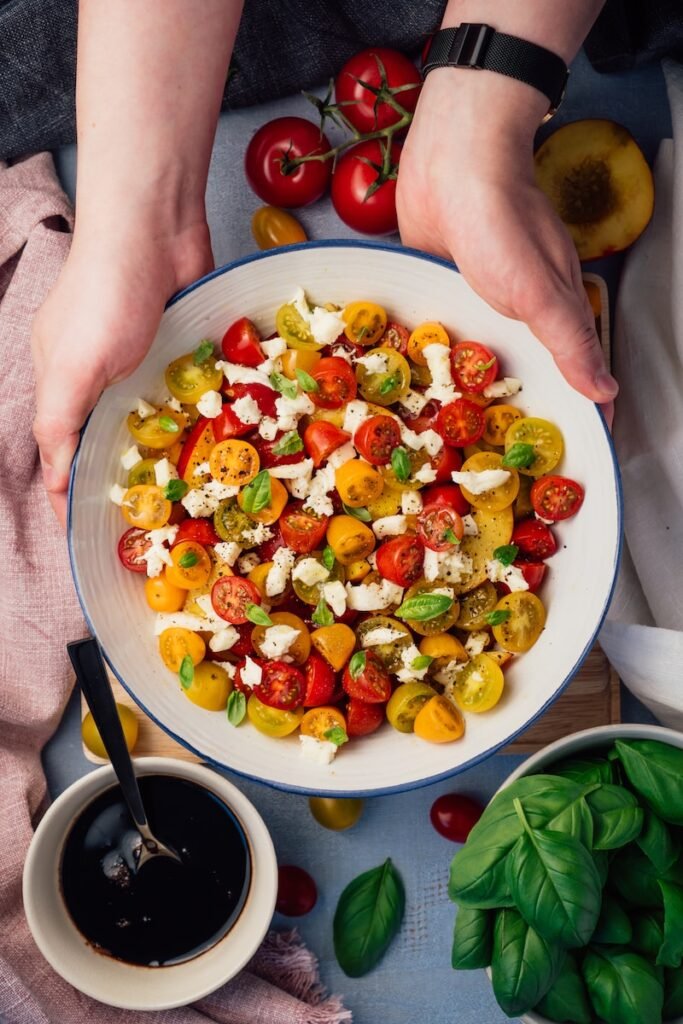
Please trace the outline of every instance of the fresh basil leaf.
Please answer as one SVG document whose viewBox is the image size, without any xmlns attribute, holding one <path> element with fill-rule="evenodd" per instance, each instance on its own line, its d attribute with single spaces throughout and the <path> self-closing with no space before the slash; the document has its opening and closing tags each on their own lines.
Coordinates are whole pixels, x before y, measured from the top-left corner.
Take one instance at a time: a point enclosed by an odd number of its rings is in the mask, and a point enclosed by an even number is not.
<svg viewBox="0 0 683 1024">
<path fill-rule="evenodd" d="M 593 816 L 595 828 L 593 848 L 597 850 L 613 850 L 624 846 L 633 841 L 641 832 L 643 820 L 643 811 L 638 805 L 635 796 L 624 787 L 610 784 L 603 784 L 588 794 L 586 799 Z"/>
<path fill-rule="evenodd" d="M 427 655 L 418 655 L 411 663 L 411 669 L 418 671 L 429 667 L 434 660 L 434 657 Z"/>
<path fill-rule="evenodd" d="M 654 963 L 664 939 L 663 920 L 663 915 L 662 911 L 644 911 L 634 919 L 632 937 L 629 944 L 638 952 Z"/>
<path fill-rule="evenodd" d="M 321 627 L 333 625 L 335 621 L 334 615 L 327 604 L 325 597 L 321 595 L 317 605 L 312 615 L 311 620 L 314 624 Z"/>
<path fill-rule="evenodd" d="M 647 740 L 616 740 L 615 745 L 620 760 L 631 786 L 646 800 L 649 805 L 663 820 L 673 824 L 683 825 L 683 750 L 657 741 Z"/>
<path fill-rule="evenodd" d="M 173 433 L 178 433 L 180 429 L 178 425 L 174 419 L 166 414 L 159 417 L 158 423 L 160 427 L 164 432 Z"/>
<path fill-rule="evenodd" d="M 632 942 L 633 929 L 629 918 L 617 900 L 606 892 L 603 896 L 601 909 L 597 925 L 591 939 L 591 944 L 628 945 Z"/>
<path fill-rule="evenodd" d="M 679 968 L 683 959 L 683 888 L 673 883 L 660 879 L 658 883 L 663 896 L 664 908 L 664 939 L 656 959 L 656 965 L 672 968 Z"/>
<path fill-rule="evenodd" d="M 296 378 L 302 390 L 308 393 L 315 393 L 319 391 L 319 384 L 312 376 L 302 369 L 297 368 L 295 371 Z"/>
<path fill-rule="evenodd" d="M 324 737 L 328 742 L 332 742 L 335 746 L 339 747 L 348 742 L 349 737 L 343 728 L 337 725 L 325 731 Z"/>
<path fill-rule="evenodd" d="M 507 882 L 516 905 L 525 920 L 544 938 L 565 948 L 578 947 L 586 945 L 596 927 L 601 905 L 601 885 L 596 867 L 587 849 L 576 838 L 548 829 L 534 829 L 528 824 L 520 799 L 515 799 L 515 806 L 525 830 L 517 842 L 507 862 Z"/>
<path fill-rule="evenodd" d="M 608 1024 L 658 1024 L 662 1021 L 663 987 L 653 966 L 642 957 L 632 951 L 609 947 L 601 947 L 589 950 L 583 962 L 582 972 L 595 1013 Z"/>
<path fill-rule="evenodd" d="M 356 680 L 364 670 L 367 662 L 367 656 L 365 651 L 359 651 L 354 653 L 349 662 L 349 671 L 352 679 Z"/>
<path fill-rule="evenodd" d="M 289 379 L 281 373 L 276 371 L 271 373 L 269 378 L 271 386 L 278 392 L 284 396 L 291 399 L 295 398 L 298 392 L 298 387 L 296 382 Z"/>
<path fill-rule="evenodd" d="M 405 482 L 409 479 L 411 471 L 411 466 L 408 454 L 404 447 L 399 446 L 393 449 L 391 456 L 391 466 L 396 479 L 400 482 Z"/>
<path fill-rule="evenodd" d="M 184 689 L 188 689 L 192 684 L 194 677 L 194 664 L 191 657 L 188 653 L 182 659 L 178 675 L 182 686 Z"/>
<path fill-rule="evenodd" d="M 167 483 L 163 489 L 164 496 L 167 500 L 174 501 L 178 501 L 183 498 L 189 489 L 189 485 L 184 480 L 178 479 L 172 479 Z"/>
<path fill-rule="evenodd" d="M 244 693 L 237 690 L 233 690 L 228 697 L 227 708 L 227 717 L 230 724 L 236 727 L 243 721 L 246 715 L 246 697 Z"/>
<path fill-rule="evenodd" d="M 273 625 L 272 619 L 269 616 L 258 604 L 251 602 L 246 605 L 245 614 L 248 620 L 249 621 L 256 625 L 268 627 Z"/>
<path fill-rule="evenodd" d="M 462 906 L 458 910 L 455 925 L 452 952 L 452 967 L 456 970 L 468 970 L 488 967 L 491 963 L 493 932 L 493 915 L 488 911 Z"/>
<path fill-rule="evenodd" d="M 335 561 L 335 555 L 333 550 L 330 545 L 327 545 L 322 552 L 322 558 L 321 558 L 323 566 L 329 571 L 333 569 Z"/>
<path fill-rule="evenodd" d="M 303 450 L 303 442 L 298 432 L 295 430 L 284 435 L 276 445 L 272 449 L 273 454 L 280 456 L 285 456 L 297 453 Z"/>
<path fill-rule="evenodd" d="M 568 804 L 561 812 L 548 822 L 548 830 L 560 832 L 570 836 L 582 843 L 589 852 L 593 848 L 594 836 L 594 824 L 592 815 L 587 802 L 587 793 L 591 790 L 584 790 L 583 795 Z"/>
<path fill-rule="evenodd" d="M 271 479 L 268 471 L 265 469 L 260 471 L 254 479 L 242 489 L 241 496 L 241 505 L 244 512 L 249 513 L 257 513 L 270 505 L 272 498 L 272 494 Z"/>
<path fill-rule="evenodd" d="M 596 757 L 567 759 L 553 765 L 553 773 L 580 783 L 611 783 L 615 782 L 612 764 L 607 758 Z"/>
<path fill-rule="evenodd" d="M 366 523 L 372 521 L 372 517 L 367 508 L 361 507 L 354 507 L 350 506 L 345 503 L 342 503 L 344 513 Z"/>
<path fill-rule="evenodd" d="M 401 378 L 399 374 L 392 374 L 385 377 L 379 386 L 379 391 L 380 395 L 385 396 L 401 384 Z"/>
<path fill-rule="evenodd" d="M 556 979 L 546 994 L 536 1007 L 535 1011 L 552 1021 L 560 1021 L 566 1024 L 592 1024 L 593 1016 L 586 988 L 575 958 L 571 953 L 567 953 L 560 972 Z"/>
<path fill-rule="evenodd" d="M 651 811 L 646 810 L 643 827 L 636 840 L 639 847 L 646 855 L 661 875 L 665 875 L 676 862 L 680 854 L 680 844 L 678 836 Z"/>
<path fill-rule="evenodd" d="M 658 885 L 659 874 L 653 864 L 637 846 L 630 844 L 615 855 L 610 864 L 610 884 L 628 906 L 653 909 L 662 905 L 662 895 Z"/>
<path fill-rule="evenodd" d="M 460 539 L 456 535 L 452 528 L 447 528 L 444 533 L 444 539 L 450 543 L 455 545 L 460 543 Z"/>
<path fill-rule="evenodd" d="M 663 1010 L 663 1017 L 665 1021 L 672 1021 L 683 1016 L 683 967 L 676 970 L 664 970 L 664 990 L 665 996 Z"/>
<path fill-rule="evenodd" d="M 548 942 L 529 926 L 516 909 L 503 909 L 495 917 L 492 958 L 492 983 L 495 997 L 502 1010 L 510 1017 L 516 1017 L 527 1012 L 537 1005 L 548 991 L 559 974 L 566 953 L 557 946 Z"/>
<path fill-rule="evenodd" d="M 350 977 L 360 977 L 368 973 L 382 958 L 401 926 L 405 908 L 405 892 L 402 879 L 388 858 L 383 864 L 358 876 L 342 892 L 334 915 L 333 930 L 335 954 L 341 968 Z"/>
<path fill-rule="evenodd" d="M 518 546 L 513 544 L 508 544 L 496 548 L 493 552 L 493 558 L 498 561 L 503 565 L 507 567 L 513 563 L 518 554 L 519 550 Z"/>
<path fill-rule="evenodd" d="M 210 357 L 214 355 L 214 346 L 213 342 L 207 339 L 203 339 L 199 344 L 193 353 L 193 364 L 197 366 L 204 365 Z"/>
<path fill-rule="evenodd" d="M 453 605 L 454 599 L 444 594 L 424 593 L 404 601 L 394 613 L 396 617 L 409 620 L 422 622 L 434 619 L 448 611 Z"/>
<path fill-rule="evenodd" d="M 502 456 L 501 465 L 506 468 L 528 468 L 536 459 L 535 449 L 533 445 L 525 443 L 516 443 Z"/>
<path fill-rule="evenodd" d="M 187 550 L 178 558 L 178 565 L 185 570 L 193 567 L 199 562 L 199 558 L 196 552 L 191 550 Z"/>
<path fill-rule="evenodd" d="M 496 626 L 505 622 L 510 618 L 511 612 L 507 609 L 494 609 L 494 610 L 486 614 L 485 619 L 486 623 L 491 626 Z"/>
</svg>

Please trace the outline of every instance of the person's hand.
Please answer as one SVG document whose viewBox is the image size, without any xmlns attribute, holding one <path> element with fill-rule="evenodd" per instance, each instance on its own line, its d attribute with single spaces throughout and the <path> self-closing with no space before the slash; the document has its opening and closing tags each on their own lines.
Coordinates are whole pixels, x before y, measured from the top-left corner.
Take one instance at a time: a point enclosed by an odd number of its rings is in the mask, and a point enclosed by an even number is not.
<svg viewBox="0 0 683 1024">
<path fill-rule="evenodd" d="M 568 382 L 593 401 L 609 404 L 619 389 L 606 367 L 582 281 L 579 262 L 570 237 L 533 179 L 532 137 L 543 108 L 530 88 L 486 72 L 440 70 L 428 76 L 401 157 L 397 199 L 401 235 L 403 243 L 454 260 L 468 282 L 495 310 L 526 323 L 551 353 Z"/>
<path fill-rule="evenodd" d="M 70 255 L 56 283 L 34 320 L 32 346 L 36 377 L 37 405 L 34 433 L 39 446 L 45 486 L 61 524 L 66 522 L 66 493 L 71 462 L 78 442 L 79 431 L 104 388 L 130 374 L 141 363 L 153 340 L 167 299 L 173 292 L 209 270 L 213 266 L 207 225 L 199 224 L 177 236 L 162 237 L 139 230 L 133 238 L 79 237 L 77 230 Z"/>
</svg>

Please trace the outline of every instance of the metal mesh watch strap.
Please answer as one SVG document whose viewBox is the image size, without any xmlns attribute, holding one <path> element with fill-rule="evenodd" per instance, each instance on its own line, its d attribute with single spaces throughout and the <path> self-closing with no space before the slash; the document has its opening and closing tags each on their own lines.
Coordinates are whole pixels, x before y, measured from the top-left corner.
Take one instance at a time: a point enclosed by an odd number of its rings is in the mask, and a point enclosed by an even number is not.
<svg viewBox="0 0 683 1024">
<path fill-rule="evenodd" d="M 496 31 L 488 25 L 464 23 L 455 28 L 443 29 L 435 33 L 423 68 L 424 76 L 437 67 L 450 66 L 493 71 L 521 81 L 537 89 L 547 96 L 550 106 L 549 115 L 556 111 L 564 95 L 569 72 L 563 60 L 556 54 L 538 45 L 516 37 Z"/>
</svg>

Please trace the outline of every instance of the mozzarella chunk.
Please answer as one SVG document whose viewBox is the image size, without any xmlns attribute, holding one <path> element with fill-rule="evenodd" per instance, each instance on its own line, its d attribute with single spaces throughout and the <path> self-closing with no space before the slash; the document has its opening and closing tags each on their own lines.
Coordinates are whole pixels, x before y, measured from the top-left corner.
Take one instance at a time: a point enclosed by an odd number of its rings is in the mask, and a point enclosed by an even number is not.
<svg viewBox="0 0 683 1024">
<path fill-rule="evenodd" d="M 332 355 L 338 358 L 344 359 L 347 363 L 352 364 L 352 357 L 349 351 L 340 345 L 339 347 L 332 350 Z"/>
<path fill-rule="evenodd" d="M 460 393 L 456 391 L 452 376 L 450 347 L 435 343 L 424 347 L 423 354 L 432 378 L 432 383 L 425 393 L 427 398 L 436 400 L 444 404 L 451 402 L 460 397 Z"/>
<path fill-rule="evenodd" d="M 212 419 L 217 417 L 222 412 L 222 397 L 219 391 L 209 390 L 200 397 L 196 404 L 197 410 L 201 415 Z"/>
<path fill-rule="evenodd" d="M 405 396 L 399 400 L 399 404 L 405 408 L 407 412 L 414 416 L 418 416 L 422 411 L 429 400 L 425 395 L 417 391 L 409 390 Z"/>
<path fill-rule="evenodd" d="M 347 605 L 347 594 L 342 582 L 338 580 L 322 583 L 321 591 L 323 598 L 330 607 L 335 616 L 339 618 L 344 615 Z"/>
<path fill-rule="evenodd" d="M 127 489 L 118 484 L 113 484 L 109 491 L 109 499 L 115 504 L 120 507 L 122 506 L 124 497 L 127 492 Z"/>
<path fill-rule="evenodd" d="M 464 487 L 473 494 L 479 495 L 501 486 L 507 482 L 511 475 L 509 471 L 502 469 L 492 469 L 480 471 L 452 471 L 452 481 Z"/>
<path fill-rule="evenodd" d="M 427 673 L 429 666 L 417 669 L 413 668 L 413 662 L 421 655 L 414 642 L 402 650 L 401 654 L 402 668 L 396 673 L 398 678 L 402 683 L 406 683 L 423 680 Z"/>
<path fill-rule="evenodd" d="M 310 471 L 294 479 L 287 481 L 288 488 L 293 497 L 300 499 L 305 499 L 310 493 L 312 475 Z"/>
<path fill-rule="evenodd" d="M 272 386 L 268 374 L 257 368 L 243 366 L 226 361 L 216 361 L 216 368 L 221 369 L 230 384 L 241 383 L 247 384 L 254 383 L 262 384 L 272 390 Z"/>
<path fill-rule="evenodd" d="M 440 565 L 439 553 L 429 548 L 425 548 L 424 555 L 423 571 L 425 578 L 428 582 L 432 582 L 439 577 Z"/>
<path fill-rule="evenodd" d="M 218 616 L 214 608 L 210 594 L 202 594 L 195 599 L 195 603 L 201 610 L 206 619 L 214 622 L 217 628 L 221 629 L 226 625 L 225 620 Z"/>
<path fill-rule="evenodd" d="M 453 685 L 456 681 L 459 673 L 468 663 L 467 661 L 461 661 L 451 660 L 444 665 L 438 672 L 436 672 L 434 677 L 436 681 L 444 685 L 449 696 L 450 696 Z"/>
<path fill-rule="evenodd" d="M 158 487 L 164 487 L 173 479 L 178 479 L 178 475 L 176 467 L 170 462 L 167 457 L 156 462 L 154 466 L 155 480 Z"/>
<path fill-rule="evenodd" d="M 484 388 L 483 393 L 484 397 L 489 398 L 501 398 L 515 396 L 522 388 L 522 380 L 512 377 L 506 377 L 501 380 L 496 381 Z"/>
<path fill-rule="evenodd" d="M 319 740 L 312 736 L 300 735 L 300 752 L 303 757 L 319 765 L 329 765 L 333 761 L 338 749 L 334 743 L 324 740 Z"/>
<path fill-rule="evenodd" d="M 282 624 L 278 624 L 266 628 L 261 644 L 261 652 L 266 658 L 273 659 L 278 659 L 286 655 L 299 636 L 299 630 L 293 627 Z"/>
<path fill-rule="evenodd" d="M 295 479 L 303 475 L 301 474 L 310 476 L 313 468 L 313 460 L 309 458 L 297 463 L 271 467 L 269 470 L 271 477 L 282 479 Z"/>
<path fill-rule="evenodd" d="M 392 604 L 398 604 L 402 599 L 404 589 L 384 578 L 381 584 L 373 583 L 354 586 L 350 584 L 346 585 L 348 608 L 359 611 L 369 611 L 384 610 Z"/>
<path fill-rule="evenodd" d="M 504 566 L 497 558 L 486 562 L 486 572 L 488 579 L 495 583 L 503 583 L 507 585 L 511 592 L 529 590 L 529 585 L 525 579 L 521 569 L 513 565 Z"/>
<path fill-rule="evenodd" d="M 270 417 L 264 417 L 259 424 L 258 431 L 259 435 L 266 440 L 274 440 L 278 432 L 278 427 L 277 420 Z"/>
<path fill-rule="evenodd" d="M 262 670 L 260 666 L 248 656 L 245 656 L 245 663 L 240 672 L 242 682 L 248 686 L 253 687 L 260 685 L 262 678 Z"/>
<path fill-rule="evenodd" d="M 247 395 L 240 398 L 235 401 L 232 406 L 232 410 L 241 422 L 249 425 L 258 423 L 261 418 L 261 412 L 257 403 L 254 399 Z"/>
<path fill-rule="evenodd" d="M 419 482 L 426 484 L 434 482 L 437 476 L 437 470 L 429 463 L 424 463 L 414 474 L 414 479 Z"/>
<path fill-rule="evenodd" d="M 224 623 L 224 628 L 220 629 L 209 638 L 208 644 L 211 651 L 217 653 L 231 649 L 235 644 L 239 638 L 240 633 L 232 626 Z M 226 670 L 232 669 L 231 676 L 234 675 L 234 671 L 235 667 L 228 662 L 225 662 L 220 666 Z"/>
<path fill-rule="evenodd" d="M 138 449 L 137 445 L 132 445 L 120 456 L 120 462 L 123 469 L 127 471 L 131 469 L 143 459 Z"/>
<path fill-rule="evenodd" d="M 193 474 L 194 477 L 206 475 L 210 475 L 210 462 L 206 461 L 197 466 Z"/>
<path fill-rule="evenodd" d="M 392 643 L 397 640 L 405 638 L 407 634 L 391 627 L 375 627 L 363 635 L 361 641 L 361 646 L 365 648 Z"/>
<path fill-rule="evenodd" d="M 470 633 L 465 643 L 465 649 L 471 658 L 481 654 L 488 645 L 490 641 L 490 634 L 484 631 L 475 631 Z"/>
<path fill-rule="evenodd" d="M 458 583 L 465 577 L 472 572 L 473 564 L 471 557 L 466 555 L 457 549 L 452 551 L 438 552 L 425 548 L 425 554 L 423 570 L 426 581 L 431 582 L 437 579 L 442 579 L 447 582 Z"/>
<path fill-rule="evenodd" d="M 366 402 L 359 400 L 354 400 L 347 404 L 344 418 L 343 429 L 353 437 L 357 428 L 369 417 L 369 408 Z"/>
<path fill-rule="evenodd" d="M 327 495 L 335 486 L 335 470 L 329 464 L 316 472 L 310 485 L 308 496 L 304 503 L 304 507 L 319 515 L 331 515 L 335 512 L 332 501 Z"/>
<path fill-rule="evenodd" d="M 288 432 L 296 429 L 299 419 L 305 415 L 311 415 L 315 410 L 315 405 L 304 392 L 291 399 L 281 394 L 276 401 L 276 413 L 278 430 Z"/>
<path fill-rule="evenodd" d="M 235 542 L 221 542 L 214 545 L 214 551 L 218 559 L 232 567 L 235 563 L 240 555 L 242 550 L 241 546 Z"/>
<path fill-rule="evenodd" d="M 183 411 L 181 402 L 176 398 L 172 396 L 167 396 L 163 404 L 173 411 L 177 413 L 181 413 Z"/>
<path fill-rule="evenodd" d="M 419 491 L 403 491 L 401 499 L 401 507 L 403 515 L 417 515 L 422 511 L 423 505 L 423 500 Z"/>
<path fill-rule="evenodd" d="M 316 306 L 311 308 L 306 298 L 303 288 L 298 287 L 291 304 L 295 307 L 308 326 L 314 339 L 319 345 L 332 345 L 344 330 L 345 324 L 340 311 L 327 311 L 324 307 Z"/>
<path fill-rule="evenodd" d="M 138 398 L 137 401 L 136 409 L 138 417 L 143 420 L 155 414 L 156 410 L 154 406 L 149 403 L 142 398 Z"/>
<path fill-rule="evenodd" d="M 398 514 L 379 518 L 372 524 L 372 528 L 377 538 L 381 539 L 385 537 L 405 534 L 407 527 L 407 517 L 403 514 Z"/>
<path fill-rule="evenodd" d="M 479 532 L 477 524 L 471 513 L 462 517 L 464 529 L 464 536 L 478 536 Z"/>
<path fill-rule="evenodd" d="M 153 545 L 166 543 L 173 544 L 177 535 L 179 529 L 179 525 L 168 525 L 148 532 L 146 536 L 152 543 Z"/>
<path fill-rule="evenodd" d="M 330 454 L 327 461 L 328 465 L 333 467 L 335 470 L 356 457 L 356 450 L 352 442 L 348 442 L 342 445 Z"/>
<path fill-rule="evenodd" d="M 254 568 L 262 562 L 259 556 L 256 552 L 250 552 L 238 558 L 237 563 L 239 573 L 244 576 L 247 576 L 252 570 Z"/>
<path fill-rule="evenodd" d="M 181 503 L 192 518 L 204 517 L 214 514 L 221 501 L 229 497 L 234 497 L 239 491 L 239 487 L 225 485 L 215 480 L 211 480 L 199 488 L 193 488 L 181 499 Z"/>
<path fill-rule="evenodd" d="M 172 613 L 157 613 L 154 625 L 154 635 L 158 636 L 165 630 L 169 628 L 182 628 L 197 632 L 198 631 L 211 633 L 216 632 L 215 620 L 187 612 L 176 612 Z M 227 624 L 221 620 L 221 628 Z"/>
<path fill-rule="evenodd" d="M 364 367 L 368 374 L 383 374 L 387 372 L 388 366 L 388 357 L 380 352 L 373 352 L 355 359 L 355 363 Z"/>
<path fill-rule="evenodd" d="M 278 337 L 260 342 L 260 346 L 262 350 L 269 359 L 275 359 L 284 354 L 287 349 L 287 345 L 285 340 L 278 336 Z"/>
<path fill-rule="evenodd" d="M 317 583 L 322 582 L 328 579 L 330 574 L 328 569 L 314 558 L 310 557 L 304 559 L 296 564 L 292 572 L 292 579 L 300 580 L 307 586 L 313 586 Z"/>
<path fill-rule="evenodd" d="M 258 523 L 253 528 L 242 531 L 241 537 L 245 544 L 258 546 L 273 538 L 273 532 L 264 524 Z"/>
<path fill-rule="evenodd" d="M 273 556 L 273 565 L 266 576 L 265 585 L 266 595 L 269 597 L 274 597 L 284 592 L 286 588 L 296 557 L 296 553 L 287 547 L 284 546 L 277 549 Z"/>
</svg>

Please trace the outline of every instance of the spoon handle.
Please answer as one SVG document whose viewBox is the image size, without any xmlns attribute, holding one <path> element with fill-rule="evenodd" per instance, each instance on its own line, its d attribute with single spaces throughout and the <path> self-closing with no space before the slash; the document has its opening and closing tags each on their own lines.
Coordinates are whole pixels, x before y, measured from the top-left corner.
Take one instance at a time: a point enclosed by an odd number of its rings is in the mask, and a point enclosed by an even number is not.
<svg viewBox="0 0 683 1024">
<path fill-rule="evenodd" d="M 99 647 L 94 637 L 67 643 L 67 651 L 75 671 L 77 680 L 83 693 L 110 759 L 132 816 L 137 827 L 144 830 L 147 826 L 147 820 L 132 763 L 118 715 L 116 705 Z"/>
</svg>

